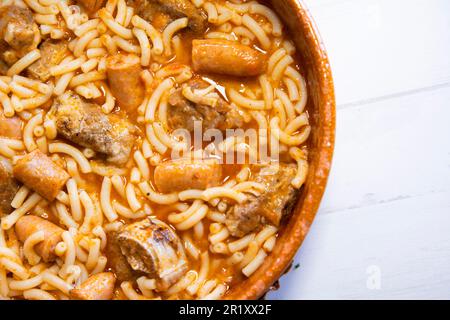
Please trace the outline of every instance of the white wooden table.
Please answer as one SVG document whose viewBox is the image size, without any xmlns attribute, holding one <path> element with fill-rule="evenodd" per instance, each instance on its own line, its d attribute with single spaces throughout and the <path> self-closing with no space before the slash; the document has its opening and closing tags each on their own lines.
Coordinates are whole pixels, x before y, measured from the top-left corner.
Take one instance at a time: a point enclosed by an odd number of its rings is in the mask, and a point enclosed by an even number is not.
<svg viewBox="0 0 450 320">
<path fill-rule="evenodd" d="M 336 85 L 337 105 L 337 139 L 334 164 L 325 196 L 314 224 L 295 260 L 300 266 L 281 279 L 281 289 L 268 295 L 268 299 L 450 299 L 450 0 L 307 0 L 306 3 L 315 19 L 329 53 Z"/>
</svg>

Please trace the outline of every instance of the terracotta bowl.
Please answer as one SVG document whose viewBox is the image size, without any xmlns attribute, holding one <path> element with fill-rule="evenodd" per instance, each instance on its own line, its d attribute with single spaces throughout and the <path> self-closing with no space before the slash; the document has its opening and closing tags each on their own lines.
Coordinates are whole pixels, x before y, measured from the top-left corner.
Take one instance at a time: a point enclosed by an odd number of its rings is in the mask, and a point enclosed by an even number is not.
<svg viewBox="0 0 450 320">
<path fill-rule="evenodd" d="M 249 278 L 235 287 L 227 294 L 226 299 L 257 299 L 264 295 L 276 281 L 280 278 L 290 265 L 295 255 L 308 232 L 317 211 L 325 189 L 331 165 L 333 153 L 335 136 L 335 101 L 333 81 L 328 58 L 318 32 L 308 11 L 303 3 L 298 0 L 270 0 L 269 2 L 283 20 L 294 40 L 298 51 L 302 72 L 307 81 L 309 94 L 308 110 L 313 130 L 309 141 L 310 155 L 310 169 L 307 181 L 302 189 L 301 195 L 292 215 L 281 230 L 279 239 L 271 255 L 267 257 L 265 263 Z"/>
</svg>

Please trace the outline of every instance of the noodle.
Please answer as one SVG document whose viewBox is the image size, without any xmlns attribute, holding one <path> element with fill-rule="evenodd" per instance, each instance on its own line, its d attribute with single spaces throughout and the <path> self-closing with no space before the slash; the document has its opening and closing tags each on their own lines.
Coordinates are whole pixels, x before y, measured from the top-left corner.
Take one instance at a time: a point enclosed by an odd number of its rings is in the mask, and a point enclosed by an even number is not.
<svg viewBox="0 0 450 320">
<path fill-rule="evenodd" d="M 165 53 L 166 56 L 170 56 L 172 53 L 171 45 L 174 34 L 184 28 L 187 27 L 188 23 L 188 19 L 186 18 L 181 18 L 172 22 L 167 26 L 163 32 L 162 36 Z"/>
<path fill-rule="evenodd" d="M 13 168 L 21 157 L 37 149 L 67 175 L 52 200 L 45 199 L 26 182 L 16 188 L 8 199 L 12 213 L 2 215 L 0 233 L 0 299 L 60 300 L 73 299 L 73 288 L 81 289 L 93 275 L 113 274 L 115 281 L 111 295 L 134 300 L 170 299 L 221 299 L 244 278 L 252 277 L 275 249 L 282 226 L 263 218 L 253 229 L 241 230 L 241 210 L 253 210 L 258 201 L 274 198 L 284 203 L 286 199 L 271 195 L 275 180 L 291 191 L 302 188 L 308 177 L 308 148 L 305 144 L 312 130 L 306 108 L 308 100 L 307 83 L 292 39 L 286 35 L 281 19 L 265 2 L 245 1 L 190 0 L 199 17 L 168 10 L 152 12 L 152 20 L 143 13 L 140 1 L 106 0 L 97 12 L 71 1 L 41 0 L 7 0 L 6 6 L 14 4 L 33 13 L 32 44 L 19 52 L 5 43 L 6 76 L 0 76 L 0 102 L 6 130 L 18 131 L 0 138 L 0 154 Z M 204 62 L 209 65 L 218 64 L 217 72 L 202 73 L 194 61 L 195 52 L 190 52 L 193 37 L 209 43 L 226 44 L 236 49 L 236 54 Z M 135 241 L 143 264 L 151 264 L 152 273 L 139 270 L 139 278 L 121 282 L 116 259 L 109 249 L 116 250 L 131 267 L 135 252 L 124 255 L 126 241 Z M 172 172 L 164 172 L 165 164 L 182 156 L 181 160 L 216 159 L 219 167 L 200 162 L 186 168 L 181 165 Z M 30 215 L 55 227 L 54 234 L 36 224 L 30 232 L 23 232 L 19 219 Z M 76 112 L 60 122 L 57 106 L 68 103 L 69 111 L 92 110 L 93 117 Z M 239 62 L 239 51 L 249 46 L 248 57 Z M 82 104 L 65 98 L 66 94 L 80 97 Z M 127 228 L 133 228 L 132 240 L 124 239 Z M 115 56 L 124 56 L 113 66 L 109 59 Z M 71 139 L 63 131 L 73 131 L 78 139 Z M 44 41 L 56 46 L 49 52 Z M 282 171 L 264 172 L 273 166 Z M 114 67 L 120 71 L 114 80 Z M 261 71 L 251 69 L 259 63 Z M 258 131 L 253 135 L 247 134 L 247 130 Z"/>
<path fill-rule="evenodd" d="M 40 51 L 38 49 L 34 49 L 36 50 L 31 51 L 19 60 L 13 65 L 11 66 L 7 72 L 7 76 L 11 76 L 16 75 L 20 73 L 36 61 L 41 57 Z"/>
</svg>

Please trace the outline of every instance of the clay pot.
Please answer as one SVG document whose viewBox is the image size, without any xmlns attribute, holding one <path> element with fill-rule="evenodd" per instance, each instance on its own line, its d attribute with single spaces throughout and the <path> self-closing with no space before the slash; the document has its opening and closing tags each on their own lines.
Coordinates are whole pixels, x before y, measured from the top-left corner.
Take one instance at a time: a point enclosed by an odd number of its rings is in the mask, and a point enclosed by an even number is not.
<svg viewBox="0 0 450 320">
<path fill-rule="evenodd" d="M 302 73 L 306 79 L 308 86 L 308 104 L 307 108 L 312 126 L 312 134 L 309 140 L 309 156 L 310 166 L 309 175 L 305 184 L 302 189 L 300 198 L 291 216 L 283 226 L 273 252 L 267 257 L 263 265 L 249 278 L 235 286 L 227 294 L 226 299 L 257 299 L 264 295 L 269 289 L 283 274 L 288 268 L 306 236 L 317 212 L 326 186 L 332 160 L 335 138 L 335 100 L 333 80 L 329 62 L 325 49 L 310 14 L 303 3 L 298 0 L 271 0 L 271 5 L 282 19 L 293 39 L 297 48 Z"/>
</svg>

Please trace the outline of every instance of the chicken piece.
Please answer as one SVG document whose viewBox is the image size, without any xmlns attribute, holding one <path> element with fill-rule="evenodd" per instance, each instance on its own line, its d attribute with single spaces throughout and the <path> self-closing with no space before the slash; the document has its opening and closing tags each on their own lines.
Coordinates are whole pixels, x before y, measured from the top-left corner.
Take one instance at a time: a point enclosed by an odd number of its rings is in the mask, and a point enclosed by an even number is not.
<svg viewBox="0 0 450 320">
<path fill-rule="evenodd" d="M 162 7 L 163 11 L 176 18 L 188 17 L 189 21 L 188 25 L 194 32 L 199 33 L 203 33 L 206 29 L 206 14 L 201 10 L 196 8 L 190 0 L 156 0 Z"/>
<path fill-rule="evenodd" d="M 192 55 L 192 62 L 194 70 L 201 73 L 212 73 L 232 76 L 245 77 L 258 76 L 265 72 L 266 68 L 266 56 L 262 53 L 248 46 L 243 45 L 237 42 L 217 39 L 209 39 L 205 40 L 193 40 Z"/>
<path fill-rule="evenodd" d="M 8 44 L 12 48 L 16 50 L 21 50 L 28 47 L 33 44 L 35 35 L 33 14 L 28 8 L 24 8 L 17 6 L 12 5 L 8 6 L 0 7 L 0 38 Z"/>
<path fill-rule="evenodd" d="M 136 129 L 129 121 L 114 114 L 107 115 L 103 113 L 98 105 L 89 103 L 73 92 L 69 91 L 59 97 L 54 103 L 50 112 L 50 116 L 56 120 L 57 130 L 59 135 L 79 145 L 93 149 L 95 151 L 106 155 L 107 161 L 113 164 L 122 165 L 128 161 L 134 144 Z"/>
<path fill-rule="evenodd" d="M 92 15 L 96 13 L 99 9 L 105 6 L 107 0 L 77 0 L 77 2 L 83 6 L 90 15 Z"/>
<path fill-rule="evenodd" d="M 17 160 L 13 167 L 13 174 L 16 179 L 35 191 L 49 201 L 53 201 L 64 186 L 67 181 L 70 177 L 68 173 L 52 161 L 48 156 L 44 154 L 38 149 L 37 149 Z"/>
<path fill-rule="evenodd" d="M 278 227 L 283 217 L 291 212 L 297 198 L 298 192 L 291 184 L 292 179 L 296 176 L 296 165 L 290 165 L 280 164 L 279 167 L 275 165 L 264 167 L 260 170 L 255 179 L 255 182 L 263 184 L 265 188 L 264 192 L 258 196 L 250 195 L 246 202 L 231 207 L 227 214 L 226 224 L 232 235 L 237 237 L 241 237 L 255 230 L 264 223 L 269 223 Z"/>
<path fill-rule="evenodd" d="M 109 232 L 107 235 L 107 240 L 106 253 L 108 265 L 114 273 L 120 282 L 127 281 L 133 281 L 138 277 L 139 273 L 135 272 L 128 263 L 127 258 L 123 255 L 119 245 L 118 236 L 118 232 Z"/>
<path fill-rule="evenodd" d="M 179 160 L 168 161 L 161 164 L 155 168 L 154 175 L 155 184 L 158 190 L 163 193 L 169 193 L 183 191 L 189 189 L 198 189 L 203 190 L 212 187 L 218 186 L 222 181 L 222 167 L 217 160 L 213 159 L 202 160 L 178 159 Z"/>
<path fill-rule="evenodd" d="M 111 300 L 113 296 L 114 292 L 115 281 L 116 281 L 114 274 L 110 272 L 103 272 L 91 276 L 78 287 L 70 291 L 70 295 L 72 299 L 79 300 Z"/>
<path fill-rule="evenodd" d="M 3 57 L 8 64 L 10 64 L 15 61 L 9 59 L 5 59 L 5 55 L 6 53 L 15 55 L 17 60 L 33 49 L 37 48 L 38 42 L 36 40 L 36 36 L 39 31 L 38 27 L 34 22 L 33 14 L 30 9 L 12 5 L 0 7 L 0 42 L 4 42 L 12 51 L 7 50 L 7 51 L 2 50 Z"/>
<path fill-rule="evenodd" d="M 13 208 L 11 207 L 11 203 L 13 199 L 19 188 L 18 182 L 14 179 L 13 175 L 13 171 L 11 163 L 8 159 L 0 156 L 0 218 L 12 212 Z"/>
<path fill-rule="evenodd" d="M 206 14 L 200 9 L 196 8 L 190 0 L 127 0 L 128 5 L 134 7 L 138 15 L 151 22 L 159 18 L 158 16 L 162 13 L 167 14 L 174 19 L 188 17 L 189 21 L 188 27 L 195 32 L 201 34 L 205 32 L 207 23 L 206 18 Z"/>
<path fill-rule="evenodd" d="M 12 117 L 5 117 L 2 111 L 0 111 L 0 137 L 4 137 L 14 139 L 22 139 L 22 126 L 23 122 L 20 118 L 16 116 Z"/>
<path fill-rule="evenodd" d="M 143 70 L 141 66 L 140 58 L 138 56 L 131 54 L 116 54 L 116 55 L 108 57 L 107 62 L 107 76 L 111 91 L 115 98 L 119 106 L 129 112 L 133 112 L 140 106 L 144 99 L 145 95 L 145 89 L 143 81 L 141 79 L 141 73 Z"/>
<path fill-rule="evenodd" d="M 149 277 L 157 280 L 157 286 L 159 290 L 165 290 L 180 279 L 187 271 L 188 265 L 185 253 L 181 241 L 172 229 L 164 223 L 156 219 L 148 218 L 124 227 L 118 235 L 118 240 L 122 251 L 133 270 L 139 271 L 145 273 Z"/>
<path fill-rule="evenodd" d="M 63 229 L 51 222 L 39 217 L 31 215 L 27 215 L 22 217 L 16 222 L 15 227 L 15 231 L 18 238 L 21 242 L 25 242 L 27 238 L 36 232 L 40 231 L 44 231 L 44 240 L 36 245 L 34 249 L 39 256 L 41 256 L 44 262 L 51 262 L 56 259 L 55 248 L 58 243 L 62 241 L 62 237 L 61 236 L 64 231 Z"/>
<path fill-rule="evenodd" d="M 181 88 L 174 91 L 169 97 L 168 120 L 169 126 L 174 129 L 185 129 L 189 131 L 194 131 L 194 125 L 195 121 L 201 121 L 204 130 L 211 129 L 216 129 L 223 130 L 242 127 L 244 123 L 244 119 L 239 109 L 233 105 L 230 105 L 215 92 L 209 95 L 216 101 L 214 106 L 199 103 L 195 103 L 187 99 L 183 95 L 183 89 Z M 199 80 L 191 80 L 187 85 L 194 94 L 196 89 L 203 89 L 209 86 L 206 82 Z"/>
<path fill-rule="evenodd" d="M 46 82 L 51 76 L 50 72 L 50 68 L 54 66 L 59 65 L 62 61 L 69 53 L 68 46 L 67 42 L 63 40 L 59 41 L 49 39 L 44 41 L 40 47 L 41 58 L 30 66 L 28 69 L 28 73 L 30 77 Z"/>
<path fill-rule="evenodd" d="M 133 7 L 137 15 L 151 23 L 158 31 L 163 31 L 168 24 L 174 20 L 170 15 L 166 13 L 158 2 L 154 0 L 127 0 L 127 5 Z"/>
</svg>

